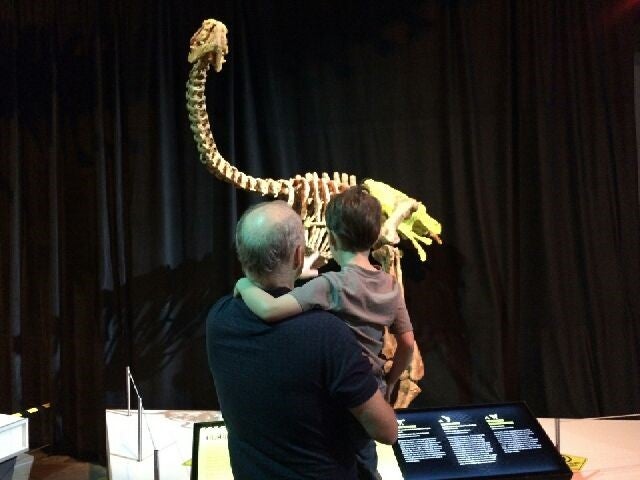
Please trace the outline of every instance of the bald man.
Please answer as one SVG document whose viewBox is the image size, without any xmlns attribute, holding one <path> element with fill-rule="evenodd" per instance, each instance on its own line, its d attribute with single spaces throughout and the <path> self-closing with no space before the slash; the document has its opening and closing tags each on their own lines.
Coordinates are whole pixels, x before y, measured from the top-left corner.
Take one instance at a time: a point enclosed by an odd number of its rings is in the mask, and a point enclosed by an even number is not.
<svg viewBox="0 0 640 480">
<path fill-rule="evenodd" d="M 389 445 L 397 439 L 396 415 L 380 393 L 370 367 L 352 333 L 342 321 L 325 311 L 312 310 L 273 324 L 264 323 L 249 310 L 240 298 L 226 296 L 213 305 L 207 319 L 207 346 L 209 362 L 222 412 L 229 434 L 229 449 L 234 479 L 328 479 L 345 480 L 358 478 L 355 453 L 360 446 L 354 436 L 349 436 L 349 429 L 358 424 L 372 438 Z M 236 251 L 246 277 L 275 297 L 290 292 L 302 269 L 304 258 L 304 231 L 300 218 L 285 202 L 275 201 L 256 205 L 241 216 L 236 229 Z"/>
</svg>

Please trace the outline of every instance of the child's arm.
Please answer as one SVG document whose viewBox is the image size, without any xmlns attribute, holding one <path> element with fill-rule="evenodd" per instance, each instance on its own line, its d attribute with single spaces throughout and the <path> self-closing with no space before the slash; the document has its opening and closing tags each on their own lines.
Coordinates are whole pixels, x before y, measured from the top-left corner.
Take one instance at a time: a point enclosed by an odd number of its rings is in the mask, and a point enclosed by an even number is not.
<svg viewBox="0 0 640 480">
<path fill-rule="evenodd" d="M 289 294 L 283 295 L 279 297 L 274 297 L 255 285 L 249 279 L 242 277 L 236 284 L 235 289 L 242 297 L 246 305 L 253 313 L 266 322 L 271 323 L 302 312 L 302 309 L 295 298 Z"/>
<path fill-rule="evenodd" d="M 386 376 L 387 390 L 386 399 L 389 401 L 396 384 L 403 372 L 411 363 L 414 345 L 414 335 L 412 330 L 401 334 L 395 335 L 397 346 L 393 361 L 392 366 Z"/>
</svg>

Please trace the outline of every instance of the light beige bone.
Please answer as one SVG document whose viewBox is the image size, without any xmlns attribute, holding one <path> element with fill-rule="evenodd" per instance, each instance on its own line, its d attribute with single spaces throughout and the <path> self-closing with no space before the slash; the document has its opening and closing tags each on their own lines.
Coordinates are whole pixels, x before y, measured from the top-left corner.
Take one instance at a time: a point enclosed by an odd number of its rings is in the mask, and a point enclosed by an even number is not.
<svg viewBox="0 0 640 480">
<path fill-rule="evenodd" d="M 216 72 L 220 72 L 228 52 L 227 29 L 224 23 L 208 18 L 191 38 L 188 61 L 193 64 L 187 81 L 186 96 L 190 125 L 201 161 L 210 172 L 218 178 L 241 189 L 283 199 L 299 213 L 305 225 L 305 241 L 308 252 L 316 251 L 326 260 L 331 258 L 328 234 L 325 221 L 326 206 L 332 196 L 357 184 L 356 176 L 334 171 L 332 180 L 326 172 L 321 177 L 315 172 L 280 180 L 256 178 L 246 174 L 225 160 L 218 150 L 212 131 L 206 107 L 205 87 L 208 71 L 212 65 Z M 401 252 L 395 245 L 399 242 L 398 227 L 417 207 L 418 201 L 408 198 L 394 206 L 394 210 L 384 222 L 373 255 L 386 271 L 394 275 L 402 289 Z M 420 391 L 417 383 L 425 373 L 421 356 L 416 344 L 410 367 L 403 374 L 399 383 L 398 398 L 393 407 L 406 408 Z M 393 336 L 386 332 L 383 353 L 391 364 L 396 347 Z M 439 232 L 427 232 L 435 238 Z"/>
</svg>

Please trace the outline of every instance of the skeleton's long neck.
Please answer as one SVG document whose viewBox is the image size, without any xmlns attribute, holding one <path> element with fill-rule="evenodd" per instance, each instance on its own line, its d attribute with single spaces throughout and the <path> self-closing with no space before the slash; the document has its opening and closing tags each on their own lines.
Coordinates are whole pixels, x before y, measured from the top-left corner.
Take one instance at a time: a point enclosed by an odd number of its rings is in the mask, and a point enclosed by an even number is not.
<svg viewBox="0 0 640 480">
<path fill-rule="evenodd" d="M 217 177 L 241 189 L 272 195 L 276 197 L 287 197 L 292 187 L 290 180 L 279 180 L 255 178 L 242 172 L 225 160 L 218 150 L 211 129 L 206 107 L 205 87 L 207 75 L 210 65 L 204 60 L 199 60 L 192 66 L 187 84 L 187 107 L 189 114 L 190 124 L 199 153 L 201 162 L 205 165 L 207 169 Z"/>
</svg>

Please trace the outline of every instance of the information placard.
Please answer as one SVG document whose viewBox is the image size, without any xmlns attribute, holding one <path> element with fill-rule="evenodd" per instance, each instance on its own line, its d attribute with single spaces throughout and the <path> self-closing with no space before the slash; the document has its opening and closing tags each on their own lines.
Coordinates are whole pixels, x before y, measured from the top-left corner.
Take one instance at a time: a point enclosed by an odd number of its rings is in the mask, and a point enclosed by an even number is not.
<svg viewBox="0 0 640 480">
<path fill-rule="evenodd" d="M 481 479 L 535 478 L 556 479 L 571 479 L 571 471 L 555 448 L 543 429 L 523 402 L 437 408 L 400 410 L 396 412 L 399 427 L 398 440 L 393 447 L 401 471 L 405 480 Z"/>
<path fill-rule="evenodd" d="M 223 421 L 216 421 L 212 422 L 198 422 L 194 423 L 194 428 L 192 454 L 191 480 L 204 480 L 208 479 L 225 480 L 233 480 L 233 476 L 230 464 L 227 439 L 228 437 L 227 431 Z"/>
</svg>

